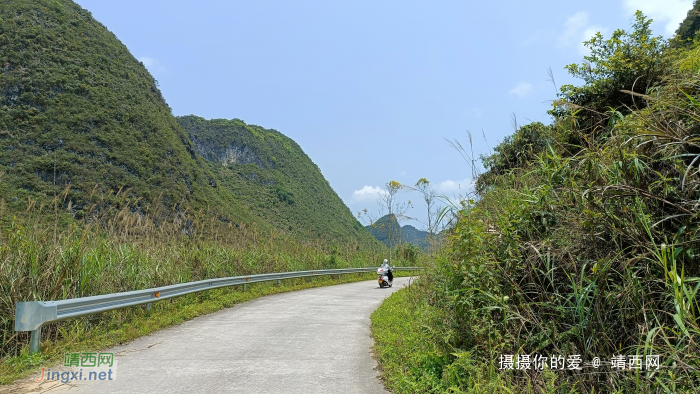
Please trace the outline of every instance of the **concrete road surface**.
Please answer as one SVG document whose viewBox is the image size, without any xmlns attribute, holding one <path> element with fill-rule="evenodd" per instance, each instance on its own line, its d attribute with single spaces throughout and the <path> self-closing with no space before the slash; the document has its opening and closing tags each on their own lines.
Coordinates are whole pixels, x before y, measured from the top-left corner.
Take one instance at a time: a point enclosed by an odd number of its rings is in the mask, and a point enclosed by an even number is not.
<svg viewBox="0 0 700 394">
<path fill-rule="evenodd" d="M 162 330 L 105 352 L 114 352 L 118 364 L 117 379 L 112 381 L 47 382 L 24 386 L 23 392 L 114 393 L 386 393 L 375 369 L 377 365 L 370 352 L 374 342 L 370 335 L 370 315 L 388 295 L 408 284 L 409 278 L 396 278 L 392 289 L 380 289 L 374 280 L 304 290 L 267 296 L 189 321 L 174 327 Z"/>
</svg>

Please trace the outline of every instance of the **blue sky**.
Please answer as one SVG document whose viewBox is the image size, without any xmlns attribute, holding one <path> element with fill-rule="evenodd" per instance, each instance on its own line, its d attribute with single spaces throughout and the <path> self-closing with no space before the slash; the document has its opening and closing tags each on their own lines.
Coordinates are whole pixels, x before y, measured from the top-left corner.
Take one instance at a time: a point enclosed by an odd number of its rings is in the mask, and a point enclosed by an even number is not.
<svg viewBox="0 0 700 394">
<path fill-rule="evenodd" d="M 586 2 L 538 1 L 344 1 L 269 0 L 247 1 L 76 0 L 111 31 L 150 69 L 175 115 L 193 114 L 207 118 L 235 118 L 282 132 L 300 144 L 353 213 L 365 208 L 377 213 L 376 192 L 390 179 L 411 185 L 424 176 L 447 196 L 463 194 L 472 176 L 467 164 L 445 139 L 467 143 L 467 130 L 473 134 L 474 154 L 485 153 L 513 131 L 511 113 L 520 125 L 535 120 L 549 123 L 546 112 L 556 92 L 546 73 L 551 66 L 557 85 L 577 82 L 567 76 L 563 66 L 581 61 L 586 49 L 580 43 L 600 30 L 606 37 L 617 28 L 629 29 L 635 9 L 654 19 L 654 33 L 670 37 L 693 4 L 691 0 L 590 0 Z M 423 209 L 417 202 L 407 214 L 423 220 Z M 418 195 L 405 194 L 403 198 L 418 201 Z"/>
</svg>

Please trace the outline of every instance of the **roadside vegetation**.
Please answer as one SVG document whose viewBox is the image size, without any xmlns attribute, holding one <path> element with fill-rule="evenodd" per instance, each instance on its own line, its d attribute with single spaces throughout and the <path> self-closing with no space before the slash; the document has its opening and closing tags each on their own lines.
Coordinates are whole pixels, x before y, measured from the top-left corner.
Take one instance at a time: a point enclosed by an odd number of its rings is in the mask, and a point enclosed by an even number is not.
<svg viewBox="0 0 700 394">
<path fill-rule="evenodd" d="M 35 370 L 38 365 L 49 365 L 70 350 L 95 350 L 121 343 L 164 327 L 267 294 L 359 280 L 374 279 L 374 275 L 344 275 L 341 279 L 326 277 L 307 279 L 283 280 L 281 287 L 271 283 L 252 284 L 246 293 L 240 288 L 221 289 L 205 294 L 195 294 L 155 303 L 150 315 L 146 316 L 145 307 L 134 307 L 50 324 L 42 329 L 42 355 L 28 355 L 29 332 L 14 332 L 15 303 L 20 301 L 65 299 L 141 289 L 212 278 L 276 272 L 370 266 L 378 265 L 384 256 L 375 251 L 357 248 L 351 243 L 342 248 L 321 242 L 299 241 L 286 235 L 257 229 L 253 226 L 237 226 L 216 220 L 200 221 L 197 215 L 176 215 L 168 222 L 155 223 L 150 217 L 131 212 L 128 208 L 95 217 L 93 222 L 60 223 L 70 219 L 70 213 L 56 212 L 49 206 L 36 206 L 30 201 L 23 216 L 10 222 L 0 236 L 0 384 L 6 384 Z M 187 234 L 183 232 L 182 222 L 189 222 Z M 57 221 L 47 223 L 46 218 L 55 216 Z"/>
<path fill-rule="evenodd" d="M 283 280 L 279 286 L 271 282 L 249 284 L 245 292 L 241 286 L 213 290 L 208 293 L 197 293 L 155 303 L 149 313 L 144 306 L 106 312 L 101 314 L 70 320 L 51 327 L 51 335 L 42 334 L 43 338 L 40 354 L 29 354 L 27 347 L 23 347 L 18 355 L 5 357 L 0 363 L 0 392 L 4 391 L 2 385 L 10 385 L 17 380 L 38 372 L 43 367 L 51 367 L 62 362 L 64 355 L 71 352 L 98 351 L 122 344 L 164 328 L 170 327 L 191 319 L 261 297 L 284 292 L 374 279 L 376 275 L 372 273 L 365 274 L 347 274 L 338 279 L 332 276 Z"/>
<path fill-rule="evenodd" d="M 409 288 L 390 297 L 372 317 L 377 352 L 389 388 L 398 393 L 430 392 L 633 393 L 695 393 L 700 391 L 700 218 L 698 212 L 700 188 L 700 46 L 697 41 L 654 37 L 649 28 L 650 21 L 639 12 L 630 31 L 617 30 L 609 39 L 598 34 L 586 43 L 591 52 L 584 64 L 567 66 L 567 70 L 584 81 L 580 86 L 562 86 L 553 107 L 551 124 L 533 123 L 521 126 L 482 160 L 484 171 L 479 173 L 465 150 L 477 182 L 473 193 L 453 207 L 458 216 L 448 240 L 425 274 Z M 582 370 L 518 369 L 517 356 L 538 354 L 546 357 L 580 355 Z M 629 359 L 659 355 L 659 368 L 630 368 Z M 612 356 L 626 356 L 625 369 L 612 368 Z M 502 368 L 501 355 L 513 355 L 512 369 Z M 590 364 L 596 356 L 602 361 L 597 370 Z"/>
<path fill-rule="evenodd" d="M 68 350 L 98 350 L 178 322 L 265 294 L 339 282 L 335 279 L 288 280 L 278 287 L 271 284 L 253 285 L 245 294 L 238 289 L 224 289 L 157 303 L 148 317 L 144 308 L 129 308 L 48 325 L 42 328 L 42 355 L 28 355 L 29 333 L 13 331 L 15 307 L 19 301 L 56 300 L 134 290 L 212 278 L 262 273 L 379 265 L 385 249 L 351 214 L 311 160 L 294 141 L 276 131 L 233 120 L 205 120 L 194 116 L 175 118 L 152 75 L 105 26 L 93 18 L 89 11 L 69 0 L 16 0 L 0 5 L 0 233 L 0 383 L 7 383 L 59 358 Z M 235 161 L 218 160 L 230 152 Z M 360 280 L 347 275 L 341 281 Z"/>
</svg>

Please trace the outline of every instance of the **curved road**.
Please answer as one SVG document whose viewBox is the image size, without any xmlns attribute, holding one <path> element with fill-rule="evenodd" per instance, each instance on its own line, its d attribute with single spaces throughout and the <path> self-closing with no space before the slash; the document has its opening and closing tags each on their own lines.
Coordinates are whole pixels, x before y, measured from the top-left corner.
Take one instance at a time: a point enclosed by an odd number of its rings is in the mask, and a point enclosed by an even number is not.
<svg viewBox="0 0 700 394">
<path fill-rule="evenodd" d="M 83 382 L 64 384 L 48 382 L 29 388 L 29 392 L 104 393 L 365 393 L 386 393 L 376 371 L 376 361 L 372 358 L 369 316 L 389 294 L 407 285 L 410 278 L 396 278 L 392 289 L 379 289 L 373 280 L 278 294 L 257 299 L 165 329 L 112 349 L 118 362 L 117 379 L 112 381 Z"/>
</svg>

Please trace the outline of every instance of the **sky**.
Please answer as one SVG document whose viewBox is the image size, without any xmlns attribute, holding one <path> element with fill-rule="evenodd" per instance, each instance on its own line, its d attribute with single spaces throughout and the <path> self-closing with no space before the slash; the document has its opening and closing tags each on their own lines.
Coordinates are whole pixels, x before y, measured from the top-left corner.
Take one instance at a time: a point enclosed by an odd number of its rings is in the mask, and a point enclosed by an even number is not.
<svg viewBox="0 0 700 394">
<path fill-rule="evenodd" d="M 519 126 L 532 121 L 551 122 L 547 113 L 559 85 L 579 82 L 567 75 L 564 65 L 581 62 L 587 50 L 581 43 L 599 31 L 607 38 L 616 29 L 629 29 L 636 9 L 653 19 L 654 34 L 671 37 L 692 6 L 692 0 L 590 0 L 585 2 L 541 1 L 484 1 L 264 0 L 248 1 L 182 0 L 76 0 L 121 40 L 155 77 L 175 116 L 193 114 L 206 118 L 242 119 L 247 123 L 278 130 L 298 143 L 354 214 L 366 207 L 373 217 L 378 217 L 377 193 L 391 180 L 413 186 L 419 178 L 427 178 L 440 194 L 453 199 L 467 194 L 473 175 L 468 162 L 447 142 L 457 140 L 478 158 L 513 132 L 513 117 Z M 420 228 L 427 215 L 417 192 L 401 192 L 401 199 L 414 203 L 405 214 L 416 219 L 404 222 Z M 547 69 L 553 69 L 554 83 L 549 78 Z"/>
</svg>

